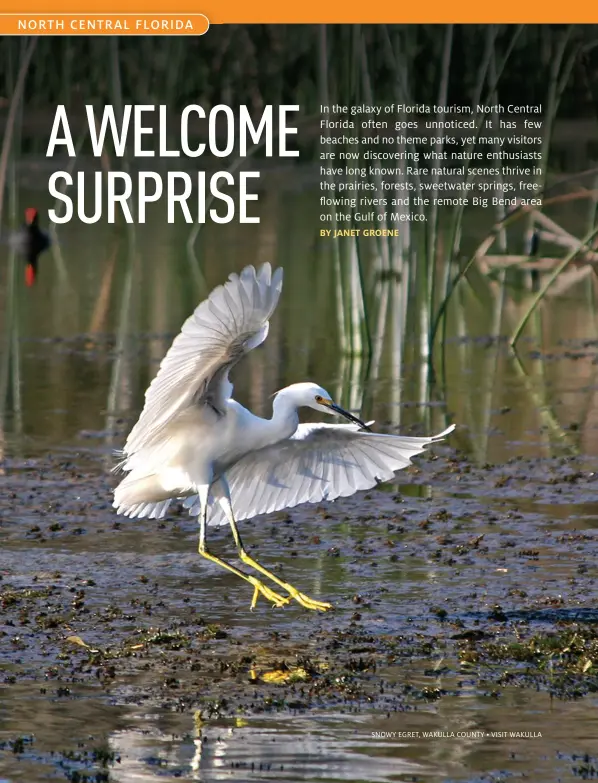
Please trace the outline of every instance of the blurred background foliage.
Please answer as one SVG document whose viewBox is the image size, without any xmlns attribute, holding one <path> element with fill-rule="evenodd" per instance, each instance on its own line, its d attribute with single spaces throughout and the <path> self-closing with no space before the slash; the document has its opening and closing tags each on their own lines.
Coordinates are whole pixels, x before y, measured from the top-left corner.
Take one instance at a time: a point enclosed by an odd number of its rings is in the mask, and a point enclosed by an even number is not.
<svg viewBox="0 0 598 783">
<path fill-rule="evenodd" d="M 268 376 L 256 357 L 252 379 L 239 389 L 241 399 L 267 414 L 256 388 L 270 390 L 311 375 L 333 390 L 345 405 L 392 424 L 417 423 L 429 429 L 445 426 L 445 405 L 471 430 L 459 437 L 482 458 L 489 457 L 488 429 L 497 409 L 518 409 L 510 433 L 517 439 L 532 415 L 544 426 L 543 444 L 570 441 L 565 431 L 576 414 L 563 408 L 543 355 L 561 340 L 595 339 L 598 190 L 598 27 L 571 25 L 444 25 L 217 26 L 201 37 L 72 37 L 4 38 L 0 40 L 0 125 L 3 131 L 0 158 L 0 220 L 4 229 L 19 225 L 24 206 L 55 207 L 46 190 L 52 170 L 124 169 L 140 161 L 115 159 L 109 145 L 101 161 L 88 158 L 84 105 L 166 104 L 174 115 L 187 105 L 247 104 L 256 115 L 268 104 L 291 103 L 301 106 L 300 159 L 270 161 L 260 178 L 259 226 L 167 224 L 160 204 L 144 226 L 79 223 L 50 227 L 54 246 L 43 262 L 38 289 L 24 291 L 19 258 L 7 252 L 0 265 L 0 317 L 3 329 L 0 363 L 0 414 L 14 431 L 51 432 L 51 440 L 65 442 L 82 430 L 98 429 L 98 411 L 131 415 L 139 408 L 144 388 L 185 316 L 230 271 L 267 260 L 286 267 L 288 299 L 266 347 Z M 336 228 L 336 219 L 320 201 L 319 134 L 322 103 L 443 104 L 542 104 L 541 165 L 535 179 L 545 198 L 541 209 L 413 207 L 426 220 L 400 223 L 400 236 L 321 241 L 320 228 Z M 79 155 L 65 162 L 44 157 L 57 103 L 65 103 Z M 64 357 L 40 342 L 39 353 L 23 348 L 27 340 L 44 340 L 46 336 L 85 342 L 82 350 L 67 354 L 78 369 L 64 369 Z M 583 361 L 583 387 L 589 391 L 583 422 L 575 422 L 586 444 L 593 440 L 593 356 Z M 234 154 L 229 160 L 179 160 L 175 168 L 242 165 Z M 535 355 L 515 356 L 508 347 L 520 336 L 534 342 Z M 399 168 L 396 184 L 419 186 L 419 177 Z M 61 429 L 56 411 L 65 408 L 77 420 Z M 398 226 L 378 212 L 370 223 L 384 229 Z M 341 227 L 370 227 L 353 213 Z M 109 441 L 116 435 L 111 415 L 104 426 Z M 413 151 L 392 139 L 390 150 Z M 42 382 L 39 369 L 49 361 L 48 377 Z M 395 119 L 414 119 L 414 114 L 396 111 Z M 22 389 L 38 403 L 23 405 Z M 372 185 L 379 190 L 380 177 L 367 173 Z M 250 160 L 243 165 L 260 168 L 266 161 Z M 176 137 L 178 125 L 172 121 L 168 131 Z M 103 359 L 103 379 L 94 378 Z"/>
<path fill-rule="evenodd" d="M 292 25 L 214 25 L 203 37 L 121 37 L 118 42 L 123 101 L 135 103 L 167 103 L 174 110 L 191 103 L 199 103 L 206 108 L 219 103 L 247 103 L 257 112 L 270 103 L 300 103 L 305 113 L 314 114 L 319 111 L 319 30 L 317 26 Z M 384 26 L 326 25 L 327 56 L 331 95 L 347 102 L 358 96 L 360 79 L 359 47 L 363 44 L 367 47 L 369 75 L 377 101 L 393 100 L 397 76 L 388 56 L 389 42 L 406 68 L 412 102 L 435 103 L 446 28 L 440 25 Z M 562 116 L 574 118 L 595 117 L 598 105 L 598 52 L 595 47 L 597 26 L 530 25 L 522 28 L 500 80 L 498 100 L 524 104 L 544 102 L 549 71 L 566 33 L 568 51 L 576 54 L 569 85 L 560 105 Z M 113 90 L 110 62 L 111 37 L 40 37 L 24 94 L 28 110 L 52 108 L 59 102 L 74 110 L 89 102 L 112 102 Z M 478 25 L 455 25 L 447 103 L 470 104 L 474 97 L 489 27 Z M 509 47 L 516 26 L 493 26 L 497 52 Z M 1 42 L 0 62 L 6 63 L 11 53 L 16 56 L 25 39 L 5 37 Z"/>
</svg>

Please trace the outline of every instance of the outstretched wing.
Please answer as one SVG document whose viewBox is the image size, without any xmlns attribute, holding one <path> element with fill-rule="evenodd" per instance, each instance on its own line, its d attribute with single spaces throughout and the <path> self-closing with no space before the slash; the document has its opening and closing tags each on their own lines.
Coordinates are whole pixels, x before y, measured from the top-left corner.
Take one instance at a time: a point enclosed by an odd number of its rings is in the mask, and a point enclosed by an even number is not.
<svg viewBox="0 0 598 783">
<path fill-rule="evenodd" d="M 424 451 L 427 446 L 443 438 L 454 430 L 455 424 L 433 437 L 414 437 L 366 432 L 355 425 L 315 424 L 301 424 L 293 437 L 249 454 L 226 472 L 235 518 L 240 520 L 306 503 L 313 503 L 351 495 L 358 490 L 368 489 L 380 482 L 392 479 L 396 471 L 409 466 L 412 457 Z M 208 524 L 217 525 L 227 522 L 218 506 L 214 503 Z M 197 495 L 186 499 L 185 504 L 194 515 L 200 512 Z"/>
<path fill-rule="evenodd" d="M 231 274 L 227 282 L 213 290 L 207 300 L 203 301 L 186 321 L 162 362 L 156 376 L 147 390 L 144 409 L 128 437 L 122 453 L 127 457 L 155 442 L 166 425 L 185 408 L 191 405 L 209 404 L 217 410 L 221 410 L 225 401 L 233 392 L 228 376 L 229 370 L 248 352 L 266 340 L 269 319 L 276 307 L 282 288 L 282 268 L 278 268 L 272 275 L 270 264 L 266 263 L 256 272 L 253 266 L 246 267 L 239 275 Z"/>
</svg>

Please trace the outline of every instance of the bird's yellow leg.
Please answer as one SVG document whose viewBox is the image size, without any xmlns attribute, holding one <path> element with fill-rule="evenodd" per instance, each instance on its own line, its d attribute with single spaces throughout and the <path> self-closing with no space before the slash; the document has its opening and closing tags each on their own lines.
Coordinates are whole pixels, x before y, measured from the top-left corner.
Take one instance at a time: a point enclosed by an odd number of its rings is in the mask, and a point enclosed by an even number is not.
<svg viewBox="0 0 598 783">
<path fill-rule="evenodd" d="M 218 557 L 214 555 L 206 550 L 199 547 L 199 554 L 210 561 L 215 563 L 228 570 L 253 585 L 254 591 L 250 609 L 254 609 L 260 594 L 270 601 L 277 607 L 281 607 L 289 603 L 289 598 L 280 595 L 272 590 L 255 577 L 245 573 Z"/>
<path fill-rule="evenodd" d="M 270 601 L 277 607 L 281 607 L 289 603 L 289 598 L 280 595 L 271 589 L 258 579 L 252 575 L 246 573 L 209 552 L 206 545 L 206 525 L 207 503 L 205 507 L 202 511 L 200 521 L 200 531 L 198 551 L 200 555 L 208 560 L 217 564 L 231 572 L 237 576 L 250 583 L 254 588 L 254 592 L 250 609 L 254 609 L 260 594 Z"/>
<path fill-rule="evenodd" d="M 292 598 L 296 600 L 300 605 L 307 609 L 313 610 L 326 611 L 333 608 L 331 604 L 313 599 L 298 590 L 290 584 L 279 578 L 269 570 L 253 559 L 241 544 L 238 548 L 239 557 L 244 563 L 270 579 L 280 587 L 288 592 Z"/>
<path fill-rule="evenodd" d="M 223 501 L 223 498 L 219 498 L 222 505 L 228 518 L 239 556 L 243 563 L 253 568 L 271 580 L 290 594 L 290 596 L 306 609 L 324 611 L 332 609 L 332 605 L 328 603 L 315 600 L 307 596 L 288 583 L 282 580 L 251 557 L 247 552 L 244 547 L 234 519 L 230 502 Z"/>
</svg>

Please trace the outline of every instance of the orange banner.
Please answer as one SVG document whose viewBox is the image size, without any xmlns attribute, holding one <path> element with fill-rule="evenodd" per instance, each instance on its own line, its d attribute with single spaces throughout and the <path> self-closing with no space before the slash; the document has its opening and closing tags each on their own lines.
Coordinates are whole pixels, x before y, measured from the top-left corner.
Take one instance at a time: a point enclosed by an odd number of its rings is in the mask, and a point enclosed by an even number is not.
<svg viewBox="0 0 598 783">
<path fill-rule="evenodd" d="M 191 13 L 187 14 L 159 13 L 150 13 L 72 14 L 59 12 L 38 14 L 30 13 L 0 14 L 0 35 L 181 35 L 204 35 L 209 28 L 209 22 L 205 14 Z"/>
<path fill-rule="evenodd" d="M 219 0 L 176 0 L 176 13 L 165 7 L 165 0 L 86 0 L 85 5 L 79 0 L 32 0 L 26 14 L 20 12 L 23 0 L 3 0 L 4 13 L 0 15 L 0 34 L 15 35 L 37 34 L 41 35 L 156 34 L 196 35 L 205 33 L 210 24 L 303 24 L 454 23 L 459 24 L 522 23 L 539 24 L 543 23 L 598 24 L 598 3 L 583 2 L 567 4 L 546 0 L 505 0 L 501 3 L 480 3 L 476 0 L 459 0 L 450 4 L 443 0 L 429 0 L 425 3 L 367 3 L 338 0 L 323 3 L 319 0 L 304 0 L 300 3 L 282 3 L 269 0 L 230 0 L 226 2 Z M 64 22 L 64 28 L 41 27 L 42 22 Z M 20 22 L 27 20 L 40 22 L 40 26 L 25 29 Z M 183 23 L 185 29 L 170 28 L 164 23 L 177 20 Z M 101 30 L 102 22 L 114 22 L 110 30 Z M 126 30 L 125 18 L 130 19 Z"/>
</svg>

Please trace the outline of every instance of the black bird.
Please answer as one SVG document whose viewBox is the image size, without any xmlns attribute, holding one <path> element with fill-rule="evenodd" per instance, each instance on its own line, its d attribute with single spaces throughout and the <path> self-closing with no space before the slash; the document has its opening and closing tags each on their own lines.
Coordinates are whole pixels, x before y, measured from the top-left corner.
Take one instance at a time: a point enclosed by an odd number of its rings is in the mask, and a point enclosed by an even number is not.
<svg viewBox="0 0 598 783">
<path fill-rule="evenodd" d="M 30 207 L 25 210 L 25 221 L 21 228 L 11 239 L 11 243 L 16 250 L 22 255 L 26 263 L 25 272 L 25 282 L 28 287 L 33 286 L 36 281 L 39 255 L 49 248 L 50 244 L 50 239 L 48 234 L 39 227 L 39 214 L 37 209 Z"/>
</svg>

